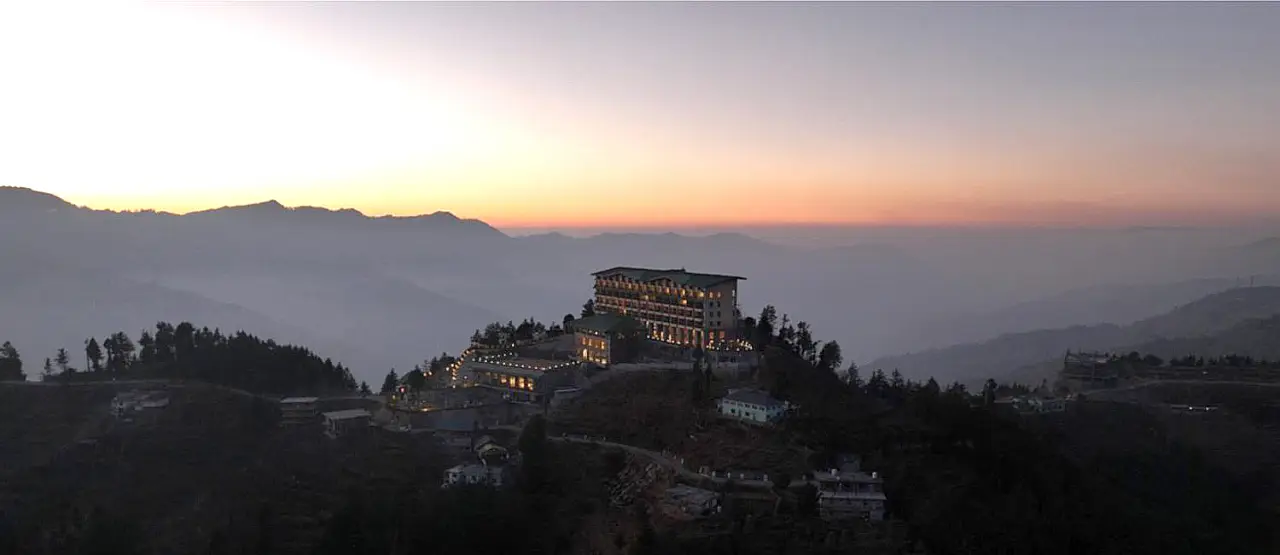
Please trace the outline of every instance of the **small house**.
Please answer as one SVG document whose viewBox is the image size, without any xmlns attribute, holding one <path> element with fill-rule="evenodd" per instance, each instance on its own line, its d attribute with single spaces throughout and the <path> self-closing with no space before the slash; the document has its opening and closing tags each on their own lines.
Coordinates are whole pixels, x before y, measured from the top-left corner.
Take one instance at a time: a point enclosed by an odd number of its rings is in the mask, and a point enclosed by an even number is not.
<svg viewBox="0 0 1280 555">
<path fill-rule="evenodd" d="M 458 465 L 445 470 L 442 481 L 442 487 L 445 488 L 462 485 L 483 485 L 498 488 L 504 484 L 505 467 L 480 464 L 468 464 L 464 465 Z"/>
<path fill-rule="evenodd" d="M 474 444 L 473 450 L 479 460 L 486 465 L 503 461 L 508 460 L 508 450 L 500 444 L 495 441 L 491 436 L 485 435 L 476 440 Z"/>
<path fill-rule="evenodd" d="M 852 469 L 857 467 L 845 462 L 841 468 L 834 468 L 814 476 L 818 491 L 819 515 L 826 520 L 863 519 L 873 521 L 880 521 L 884 519 L 887 498 L 883 491 L 883 481 L 876 472 L 868 473 Z"/>
<path fill-rule="evenodd" d="M 371 421 L 371 414 L 365 409 L 351 409 L 324 413 L 323 418 L 325 429 L 325 434 L 332 438 L 338 437 L 354 431 L 367 429 Z"/>
<path fill-rule="evenodd" d="M 311 424 L 317 421 L 318 413 L 317 405 L 318 397 L 289 397 L 280 400 L 281 426 L 291 426 L 307 424 Z"/>
<path fill-rule="evenodd" d="M 765 392 L 753 389 L 731 389 L 727 395 L 719 400 L 718 405 L 720 415 L 726 417 L 742 421 L 764 424 L 775 423 L 782 419 L 787 409 L 786 403 L 771 396 Z"/>
</svg>

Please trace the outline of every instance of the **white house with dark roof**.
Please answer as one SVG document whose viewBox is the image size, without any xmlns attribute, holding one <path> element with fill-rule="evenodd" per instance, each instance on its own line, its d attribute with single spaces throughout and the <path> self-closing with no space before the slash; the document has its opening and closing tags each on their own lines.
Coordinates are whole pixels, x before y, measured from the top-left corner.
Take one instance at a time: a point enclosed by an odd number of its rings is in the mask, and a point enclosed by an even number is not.
<svg viewBox="0 0 1280 555">
<path fill-rule="evenodd" d="M 762 391 L 754 389 L 731 389 L 726 396 L 718 401 L 719 412 L 721 416 L 748 422 L 765 424 L 778 422 L 782 419 L 788 408 L 787 403 L 777 399 Z"/>
</svg>

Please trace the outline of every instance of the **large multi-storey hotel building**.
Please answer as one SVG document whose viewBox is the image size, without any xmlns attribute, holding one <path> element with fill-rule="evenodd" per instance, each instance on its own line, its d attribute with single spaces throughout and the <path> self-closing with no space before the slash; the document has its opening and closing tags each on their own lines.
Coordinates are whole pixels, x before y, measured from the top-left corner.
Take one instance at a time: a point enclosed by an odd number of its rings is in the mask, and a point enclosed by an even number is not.
<svg viewBox="0 0 1280 555">
<path fill-rule="evenodd" d="M 726 275 L 692 273 L 684 270 L 661 270 L 626 267 L 617 267 L 595 273 L 595 311 L 629 316 L 646 326 L 650 338 L 685 346 L 699 346 L 709 349 L 732 349 L 741 345 L 738 329 L 740 318 L 737 301 L 737 283 L 745 278 Z"/>
</svg>

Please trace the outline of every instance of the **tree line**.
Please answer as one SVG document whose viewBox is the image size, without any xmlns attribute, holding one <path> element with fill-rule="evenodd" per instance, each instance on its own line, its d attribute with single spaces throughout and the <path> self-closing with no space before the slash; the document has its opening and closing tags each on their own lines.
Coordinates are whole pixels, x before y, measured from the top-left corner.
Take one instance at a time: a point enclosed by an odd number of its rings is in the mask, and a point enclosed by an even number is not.
<svg viewBox="0 0 1280 555">
<path fill-rule="evenodd" d="M 504 324 L 500 322 L 489 323 L 485 328 L 475 330 L 471 337 L 471 343 L 476 346 L 493 347 L 500 347 L 516 343 L 523 343 L 542 338 L 558 336 L 564 334 L 568 326 L 573 320 L 572 315 L 566 315 L 564 325 L 555 323 L 548 325 L 530 318 L 523 321 L 518 325 L 511 321 Z"/>
<path fill-rule="evenodd" d="M 457 362 L 457 358 L 445 353 L 427 360 L 402 376 L 398 375 L 396 369 L 391 369 L 386 375 L 379 391 L 383 395 L 393 394 L 400 385 L 404 385 L 410 392 L 418 392 L 424 389 L 446 387 L 450 384 L 451 375 L 447 369 Z M 368 393 L 363 386 L 361 392 Z"/>
<path fill-rule="evenodd" d="M 756 350 L 763 352 L 773 346 L 793 353 L 817 368 L 833 372 L 839 368 L 844 358 L 839 345 L 835 340 L 823 342 L 815 339 L 810 325 L 804 321 L 792 323 L 789 315 L 784 313 L 779 318 L 777 310 L 773 305 L 766 305 L 758 318 L 746 317 L 739 323 L 739 336 L 749 340 Z"/>
<path fill-rule="evenodd" d="M 356 383 L 349 369 L 329 359 L 323 359 L 304 347 L 277 343 L 270 339 L 264 340 L 242 331 L 230 334 L 185 322 L 176 325 L 163 321 L 157 323 L 154 330 L 142 330 L 135 340 L 122 330 L 104 337 L 101 342 L 94 336 L 84 340 L 84 366 L 76 367 L 69 352 L 61 347 L 53 357 L 46 359 L 41 376 L 46 381 L 85 381 L 109 378 L 149 378 L 196 379 L 255 392 L 286 394 L 305 392 L 351 391 L 356 389 Z M 7 379 L 25 379 L 20 358 L 13 346 L 6 342 L 0 349 L 0 375 Z"/>
<path fill-rule="evenodd" d="M 1190 355 L 1171 358 L 1167 361 L 1153 354 L 1144 354 L 1134 351 L 1127 354 L 1106 354 L 1106 361 L 1103 366 L 1126 366 L 1136 368 L 1213 368 L 1217 367 L 1234 368 L 1264 368 L 1269 369 L 1280 368 L 1280 361 L 1271 361 L 1264 358 L 1255 358 L 1251 356 L 1232 354 L 1206 358 L 1202 356 Z"/>
</svg>

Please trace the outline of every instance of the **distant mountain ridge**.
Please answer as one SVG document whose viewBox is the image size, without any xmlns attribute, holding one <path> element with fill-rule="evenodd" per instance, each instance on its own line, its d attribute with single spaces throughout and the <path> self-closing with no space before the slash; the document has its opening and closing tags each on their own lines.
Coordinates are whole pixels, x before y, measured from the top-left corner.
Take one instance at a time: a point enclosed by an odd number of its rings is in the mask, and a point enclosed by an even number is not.
<svg viewBox="0 0 1280 555">
<path fill-rule="evenodd" d="M 192 212 L 181 216 L 191 218 L 245 217 L 250 218 L 269 218 L 278 221 L 315 223 L 319 224 L 346 223 L 366 223 L 388 225 L 411 225 L 443 229 L 450 228 L 465 229 L 473 233 L 485 233 L 507 237 L 501 231 L 478 219 L 463 219 L 447 211 L 437 211 L 432 213 L 407 216 L 370 216 L 353 208 L 330 209 L 325 207 L 307 206 L 287 207 L 275 200 L 247 205 L 229 206 Z"/>
<path fill-rule="evenodd" d="M 33 213 L 47 215 L 52 211 L 81 212 L 94 212 L 103 214 L 140 215 L 195 221 L 223 218 L 244 219 L 259 219 L 266 223 L 307 223 L 323 225 L 344 224 L 364 224 L 386 226 L 411 226 L 438 231 L 466 232 L 471 234 L 507 237 L 501 231 L 478 219 L 462 219 L 447 210 L 410 216 L 369 216 L 353 208 L 332 209 L 312 206 L 287 207 L 275 200 L 243 205 L 220 207 L 181 214 L 159 211 L 124 212 L 108 210 L 97 210 L 76 206 L 54 195 L 26 188 L 6 186 L 0 188 L 0 213 L 33 215 Z"/>
<path fill-rule="evenodd" d="M 443 351 L 457 352 L 473 330 L 495 319 L 557 321 L 578 310 L 592 294 L 591 272 L 614 266 L 676 267 L 748 278 L 738 295 L 743 314 L 754 316 L 768 303 L 793 321 L 807 321 L 821 340 L 839 340 L 847 358 L 862 361 L 904 351 L 916 351 L 1018 331 L 1131 322 L 1240 278 L 1240 267 L 1280 272 L 1280 261 L 1243 247 L 1261 236 L 1223 237 L 1197 230 L 1130 232 L 1121 231 L 967 230 L 853 230 L 844 246 L 783 245 L 747 234 L 601 233 L 583 238 L 559 234 L 510 236 L 484 222 L 442 212 L 404 217 L 365 215 L 356 210 L 285 206 L 273 201 L 179 215 L 150 211 L 117 212 L 78 207 L 49 194 L 18 188 L 0 188 L 0 259 L 7 268 L 30 268 L 27 278 L 80 289 L 62 294 L 106 307 L 100 318 L 61 325 L 56 318 L 40 320 L 41 329 L 28 329 L 18 315 L 39 305 L 12 300 L 0 304 L 0 329 L 22 329 L 24 336 L 98 336 L 116 331 L 93 323 L 142 319 L 213 322 L 270 338 L 264 319 L 318 337 L 316 344 L 300 340 L 319 354 L 358 351 L 358 359 L 342 360 L 362 379 L 379 380 L 389 366 L 402 370 Z M 155 288 L 151 294 L 175 299 L 170 311 L 151 304 L 110 302 L 117 282 Z M 242 307 L 252 313 L 216 319 L 214 304 Z M 1104 286 L 1096 292 L 1062 294 L 1107 283 L 1132 283 L 1129 289 Z M 52 302 L 50 311 L 73 311 L 76 306 Z M 28 357 L 49 356 L 42 341 Z M 0 298 L 13 285 L 0 279 Z M 139 315 L 129 312 L 130 305 L 146 307 Z M 182 292 L 179 298 L 159 290 Z"/>
<path fill-rule="evenodd" d="M 1237 328 L 1250 329 L 1248 323 L 1280 316 L 1280 287 L 1243 287 L 1216 293 L 1126 326 L 1107 324 L 1050 329 L 1007 334 L 986 341 L 881 358 L 868 363 L 869 368 L 898 369 L 910 377 L 938 376 L 945 379 L 974 383 L 990 377 L 1005 378 L 1009 376 L 1033 374 L 1056 361 L 1068 350 L 1089 350 L 1119 352 L 1147 349 L 1162 353 L 1178 345 L 1190 346 L 1201 340 L 1231 343 L 1227 338 L 1209 339 Z M 1177 355 L 1194 354 L 1183 351 Z"/>
</svg>

